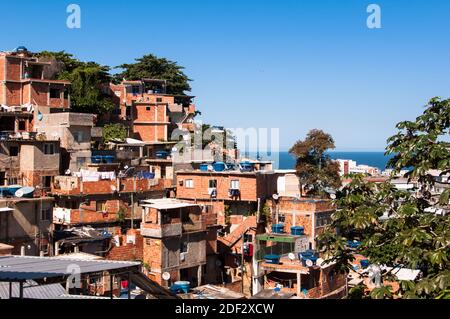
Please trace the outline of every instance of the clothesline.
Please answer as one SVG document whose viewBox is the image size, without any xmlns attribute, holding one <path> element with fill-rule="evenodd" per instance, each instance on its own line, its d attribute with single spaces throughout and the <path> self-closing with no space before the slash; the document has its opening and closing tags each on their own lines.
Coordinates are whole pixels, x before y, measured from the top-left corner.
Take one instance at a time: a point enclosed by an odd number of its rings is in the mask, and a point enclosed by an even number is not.
<svg viewBox="0 0 450 319">
<path fill-rule="evenodd" d="M 76 172 L 73 174 L 77 177 L 81 177 L 83 182 L 95 182 L 101 180 L 114 180 L 116 179 L 116 175 L 114 171 L 108 172 L 100 172 L 92 171 L 81 169 L 80 172 Z"/>
</svg>

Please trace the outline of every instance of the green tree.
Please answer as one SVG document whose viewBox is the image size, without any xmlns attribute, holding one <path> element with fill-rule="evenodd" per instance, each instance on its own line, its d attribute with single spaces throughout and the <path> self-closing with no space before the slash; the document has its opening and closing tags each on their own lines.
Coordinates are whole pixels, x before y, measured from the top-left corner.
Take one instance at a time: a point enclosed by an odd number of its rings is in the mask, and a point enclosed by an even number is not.
<svg viewBox="0 0 450 319">
<path fill-rule="evenodd" d="M 183 73 L 184 67 L 180 66 L 175 62 L 163 58 L 159 58 L 151 53 L 140 58 L 136 59 L 136 63 L 130 64 L 123 64 L 117 67 L 124 70 L 115 76 L 116 81 L 127 80 L 140 80 L 144 78 L 167 80 L 167 93 L 175 95 L 185 95 L 185 91 L 192 91 L 189 82 L 193 80 Z"/>
<path fill-rule="evenodd" d="M 127 137 L 127 129 L 124 125 L 120 124 L 108 124 L 103 127 L 103 143 L 107 143 L 113 140 L 119 140 L 124 141 Z"/>
<path fill-rule="evenodd" d="M 99 114 L 104 114 L 109 112 L 115 107 L 108 95 L 103 92 L 103 88 L 108 86 L 111 80 L 110 71 L 109 67 L 100 65 L 94 62 L 83 62 L 76 59 L 70 54 L 63 51 L 55 52 L 43 51 L 37 55 L 43 60 L 53 62 L 50 70 L 51 76 L 57 79 L 70 81 L 72 84 L 70 89 L 71 99 L 71 109 L 75 112 Z"/>
<path fill-rule="evenodd" d="M 336 203 L 338 210 L 332 215 L 332 224 L 325 233 L 318 237 L 321 249 L 326 259 L 337 263 L 341 271 L 348 272 L 355 252 L 368 257 L 371 263 L 393 266 L 398 265 L 422 271 L 423 277 L 416 282 L 400 281 L 400 289 L 394 294 L 402 298 L 449 298 L 450 284 L 449 260 L 450 256 L 450 214 L 437 214 L 435 210 L 443 205 L 449 208 L 448 191 L 434 199 L 430 191 L 436 180 L 427 172 L 431 169 L 438 169 L 444 174 L 449 172 L 450 166 L 449 144 L 445 140 L 450 128 L 450 101 L 433 98 L 429 103 L 424 113 L 413 122 L 401 122 L 397 126 L 400 132 L 388 139 L 387 154 L 395 155 L 388 164 L 396 174 L 403 169 L 410 169 L 407 178 L 416 178 L 422 185 L 416 194 L 394 188 L 389 181 L 382 184 L 367 183 L 362 176 L 354 176 L 352 182 L 341 190 L 337 195 Z M 391 298 L 394 292 L 387 286 L 373 290 L 369 298 Z M 362 243 L 356 250 L 348 248 L 347 240 L 357 240 Z M 392 279 L 392 275 L 385 274 L 385 279 Z"/>
<path fill-rule="evenodd" d="M 309 190 L 308 194 L 315 196 L 324 196 L 326 189 L 331 188 L 336 189 L 341 186 L 341 182 L 339 174 L 339 165 L 330 158 L 326 153 L 327 150 L 335 148 L 334 141 L 330 135 L 320 130 L 312 129 L 307 135 L 305 140 L 300 140 L 296 142 L 289 152 L 296 157 L 296 168 L 300 183 L 300 192 L 302 192 L 302 185 Z"/>
</svg>

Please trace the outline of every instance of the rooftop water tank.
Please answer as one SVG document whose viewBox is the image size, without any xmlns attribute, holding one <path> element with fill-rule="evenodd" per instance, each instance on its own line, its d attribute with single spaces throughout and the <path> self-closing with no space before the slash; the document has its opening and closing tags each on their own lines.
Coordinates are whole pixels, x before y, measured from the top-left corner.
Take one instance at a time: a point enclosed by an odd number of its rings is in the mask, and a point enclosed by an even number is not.
<svg viewBox="0 0 450 319">
<path fill-rule="evenodd" d="M 250 172 L 254 170 L 254 164 L 249 162 L 241 162 L 240 165 L 241 167 L 241 171 L 246 172 Z"/>
<path fill-rule="evenodd" d="M 205 163 L 201 164 L 200 165 L 200 171 L 206 171 L 204 172 L 208 171 L 208 167 L 209 165 Z"/>
<path fill-rule="evenodd" d="M 278 234 L 282 234 L 284 231 L 284 224 L 273 224 L 272 227 L 272 233 Z"/>
<path fill-rule="evenodd" d="M 92 156 L 91 158 L 91 162 L 94 164 L 98 164 L 102 162 L 102 156 L 95 155 L 97 156 Z"/>
<path fill-rule="evenodd" d="M 280 256 L 272 254 L 268 254 L 270 255 L 265 255 L 264 258 L 266 263 L 275 264 L 279 264 L 280 262 Z"/>
<path fill-rule="evenodd" d="M 114 162 L 115 158 L 115 156 L 109 155 L 105 156 L 103 156 L 103 160 L 106 161 L 104 162 L 110 164 Z"/>
<path fill-rule="evenodd" d="M 219 172 L 225 171 L 226 167 L 225 163 L 221 162 L 217 162 L 213 164 L 213 167 L 214 171 Z"/>
<path fill-rule="evenodd" d="M 292 227 L 291 228 L 291 235 L 298 236 L 304 235 L 304 227 L 298 226 L 294 226 Z"/>
<path fill-rule="evenodd" d="M 188 281 L 179 281 L 175 282 L 171 289 L 173 292 L 174 290 L 177 292 L 181 290 L 184 293 L 188 293 L 190 289 L 190 282 Z"/>
<path fill-rule="evenodd" d="M 169 155 L 170 154 L 166 151 L 158 151 L 155 153 L 156 157 L 156 158 L 163 159 L 167 159 L 167 158 Z"/>
<path fill-rule="evenodd" d="M 362 268 L 365 268 L 369 267 L 370 263 L 369 260 L 365 259 L 361 260 L 360 259 L 360 263 Z"/>
<path fill-rule="evenodd" d="M 6 191 L 7 195 L 12 196 L 17 196 L 15 195 L 18 190 L 22 188 L 22 186 L 18 185 L 12 185 L 8 186 Z"/>
</svg>

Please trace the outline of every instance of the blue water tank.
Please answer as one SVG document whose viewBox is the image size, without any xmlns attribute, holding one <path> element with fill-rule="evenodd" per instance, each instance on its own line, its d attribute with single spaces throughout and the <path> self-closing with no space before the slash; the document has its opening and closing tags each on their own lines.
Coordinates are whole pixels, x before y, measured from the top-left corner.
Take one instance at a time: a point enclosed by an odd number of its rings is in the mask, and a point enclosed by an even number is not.
<svg viewBox="0 0 450 319">
<path fill-rule="evenodd" d="M 214 171 L 220 172 L 225 171 L 226 167 L 226 164 L 222 162 L 217 162 L 213 164 L 213 167 Z"/>
<path fill-rule="evenodd" d="M 280 256 L 271 254 L 264 256 L 265 262 L 272 264 L 279 264 L 280 262 Z"/>
<path fill-rule="evenodd" d="M 254 170 L 254 164 L 249 162 L 241 162 L 240 165 L 241 167 L 241 171 L 246 172 L 250 172 Z"/>
<path fill-rule="evenodd" d="M 370 263 L 369 260 L 365 259 L 364 260 L 360 260 L 360 263 L 362 268 L 366 268 L 369 267 Z"/>
<path fill-rule="evenodd" d="M 176 290 L 176 292 L 180 291 L 180 290 L 184 293 L 188 293 L 190 289 L 190 282 L 188 281 L 176 281 L 173 286 L 171 286 L 175 288 L 171 291 Z"/>
<path fill-rule="evenodd" d="M 200 164 L 200 171 L 208 171 L 208 167 L 209 165 L 205 163 L 204 164 Z"/>
<path fill-rule="evenodd" d="M 94 164 L 98 164 L 102 162 L 102 156 L 95 155 L 97 156 L 92 156 L 91 158 L 91 162 Z"/>
<path fill-rule="evenodd" d="M 358 241 L 354 241 L 348 240 L 347 243 L 349 247 L 354 249 L 358 248 L 361 244 L 362 243 Z"/>
<path fill-rule="evenodd" d="M 272 233 L 278 234 L 282 234 L 284 231 L 284 224 L 273 224 L 272 227 Z"/>
<path fill-rule="evenodd" d="M 114 162 L 115 158 L 115 156 L 109 155 L 105 156 L 104 155 L 103 159 L 105 162 L 106 163 L 110 164 Z"/>
<path fill-rule="evenodd" d="M 22 188 L 22 186 L 18 185 L 11 185 L 7 187 L 7 192 L 6 190 L 7 195 L 11 196 L 15 196 L 15 194 L 18 190 Z"/>
<path fill-rule="evenodd" d="M 155 153 L 156 157 L 156 158 L 163 159 L 167 159 L 167 158 L 169 155 L 170 154 L 166 151 L 158 151 Z"/>
<path fill-rule="evenodd" d="M 298 236 L 304 235 L 304 227 L 298 226 L 294 226 L 292 227 L 291 228 L 291 235 Z"/>
</svg>

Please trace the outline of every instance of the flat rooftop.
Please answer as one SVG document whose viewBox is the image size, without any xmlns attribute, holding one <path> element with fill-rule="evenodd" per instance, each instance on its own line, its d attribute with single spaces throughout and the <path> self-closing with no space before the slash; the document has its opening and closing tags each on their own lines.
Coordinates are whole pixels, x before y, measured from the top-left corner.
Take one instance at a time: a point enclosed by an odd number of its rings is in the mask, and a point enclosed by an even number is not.
<svg viewBox="0 0 450 319">
<path fill-rule="evenodd" d="M 176 199 L 166 198 L 162 198 L 164 199 L 155 199 L 143 200 L 142 203 L 145 203 L 140 206 L 145 207 L 153 208 L 159 210 L 166 210 L 182 208 L 187 207 L 194 207 L 199 205 L 184 202 Z"/>
</svg>

